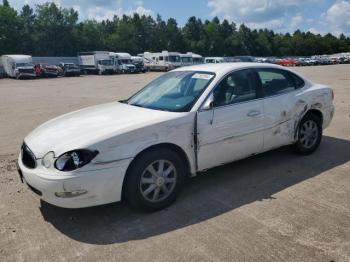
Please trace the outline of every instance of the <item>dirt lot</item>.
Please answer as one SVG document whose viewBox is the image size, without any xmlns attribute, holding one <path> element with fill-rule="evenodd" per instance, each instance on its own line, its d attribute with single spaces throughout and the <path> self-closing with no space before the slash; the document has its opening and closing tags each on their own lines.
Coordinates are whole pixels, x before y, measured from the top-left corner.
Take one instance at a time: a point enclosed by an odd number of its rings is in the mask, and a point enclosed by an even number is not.
<svg viewBox="0 0 350 262">
<path fill-rule="evenodd" d="M 281 149 L 212 170 L 189 181 L 177 202 L 168 209 L 152 214 L 138 214 L 121 203 L 92 208 L 73 210 L 60 209 L 41 202 L 20 182 L 15 169 L 15 162 L 21 142 L 25 135 L 39 124 L 58 115 L 87 106 L 124 98 L 129 95 L 159 74 L 155 73 L 135 75 L 105 76 L 19 81 L 7 79 L 0 80 L 0 261 L 318 261 L 350 261 L 350 65 L 295 68 L 314 81 L 331 85 L 335 92 L 336 114 L 331 126 L 327 129 L 321 146 L 315 154 L 305 157 L 295 156 L 286 148 Z"/>
</svg>

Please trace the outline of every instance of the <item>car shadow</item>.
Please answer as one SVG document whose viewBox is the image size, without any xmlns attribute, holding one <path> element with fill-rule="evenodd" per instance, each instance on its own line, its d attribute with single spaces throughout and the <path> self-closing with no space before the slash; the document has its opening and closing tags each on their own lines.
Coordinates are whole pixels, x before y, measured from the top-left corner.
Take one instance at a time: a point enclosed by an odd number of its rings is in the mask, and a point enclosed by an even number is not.
<svg viewBox="0 0 350 262">
<path fill-rule="evenodd" d="M 138 213 L 129 209 L 125 204 L 120 203 L 90 208 L 72 210 L 55 207 L 42 201 L 40 209 L 45 220 L 50 223 L 62 233 L 75 240 L 87 243 L 103 245 L 134 240 L 143 239 L 189 226 L 217 216 L 244 205 L 257 201 L 263 201 L 267 199 L 274 199 L 274 194 L 299 183 L 345 163 L 350 160 L 350 141 L 332 137 L 325 136 L 320 147 L 312 156 L 299 156 L 292 154 L 288 148 L 282 148 L 253 157 L 213 169 L 188 181 L 179 199 L 170 207 L 154 213 Z"/>
</svg>

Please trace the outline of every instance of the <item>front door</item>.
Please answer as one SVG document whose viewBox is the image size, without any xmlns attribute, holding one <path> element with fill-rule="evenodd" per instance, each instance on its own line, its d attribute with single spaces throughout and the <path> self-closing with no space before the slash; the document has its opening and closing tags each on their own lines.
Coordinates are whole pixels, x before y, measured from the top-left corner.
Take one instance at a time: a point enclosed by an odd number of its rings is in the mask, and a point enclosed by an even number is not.
<svg viewBox="0 0 350 262">
<path fill-rule="evenodd" d="M 197 150 L 197 162 L 199 171 L 207 169 L 261 152 L 263 147 L 263 130 L 264 126 L 263 111 L 263 103 L 261 99 L 261 93 L 258 89 L 256 74 L 249 69 L 235 71 L 228 75 L 214 88 L 213 95 L 213 109 L 198 112 L 197 121 L 197 131 L 198 135 Z"/>
</svg>

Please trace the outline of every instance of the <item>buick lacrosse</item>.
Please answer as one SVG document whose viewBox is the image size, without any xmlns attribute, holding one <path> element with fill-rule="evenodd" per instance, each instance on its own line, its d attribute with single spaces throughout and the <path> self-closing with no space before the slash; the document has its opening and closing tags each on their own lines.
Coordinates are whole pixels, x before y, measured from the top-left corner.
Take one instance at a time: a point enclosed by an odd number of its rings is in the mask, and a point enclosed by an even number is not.
<svg viewBox="0 0 350 262">
<path fill-rule="evenodd" d="M 67 208 L 79 208 L 105 204 L 125 200 L 134 208 L 150 211 L 164 208 L 173 202 L 179 193 L 186 176 L 194 176 L 199 172 L 289 144 L 295 152 L 304 155 L 313 153 L 320 144 L 323 130 L 330 124 L 334 110 L 332 89 L 327 86 L 313 83 L 294 72 L 276 65 L 249 63 L 225 63 L 193 66 L 176 69 L 157 78 L 127 100 L 94 106 L 60 116 L 41 125 L 25 137 L 18 160 L 18 169 L 21 179 L 43 200 L 54 205 Z"/>
</svg>

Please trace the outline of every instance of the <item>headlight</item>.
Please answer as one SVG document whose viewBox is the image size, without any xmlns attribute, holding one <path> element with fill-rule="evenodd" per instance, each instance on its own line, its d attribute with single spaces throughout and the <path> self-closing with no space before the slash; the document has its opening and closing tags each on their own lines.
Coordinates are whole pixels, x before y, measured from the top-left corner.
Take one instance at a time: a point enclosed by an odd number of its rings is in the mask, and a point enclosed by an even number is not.
<svg viewBox="0 0 350 262">
<path fill-rule="evenodd" d="M 72 171 L 76 169 L 80 168 L 87 164 L 91 162 L 94 157 L 95 159 L 96 155 L 100 152 L 96 151 L 92 151 L 85 149 L 81 149 L 79 150 L 75 150 L 65 153 L 59 157 L 57 159 L 55 162 L 55 166 L 58 170 L 63 171 Z"/>
<path fill-rule="evenodd" d="M 54 157 L 54 152 L 51 151 L 47 153 L 42 159 L 42 165 L 47 168 L 50 168 L 53 162 L 55 155 Z"/>
</svg>

